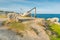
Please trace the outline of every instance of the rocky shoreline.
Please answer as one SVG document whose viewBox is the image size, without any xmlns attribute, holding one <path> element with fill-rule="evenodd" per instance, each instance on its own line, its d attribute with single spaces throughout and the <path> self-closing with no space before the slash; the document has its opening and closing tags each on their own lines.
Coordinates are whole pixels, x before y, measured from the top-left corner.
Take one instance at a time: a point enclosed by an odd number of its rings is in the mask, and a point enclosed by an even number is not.
<svg viewBox="0 0 60 40">
<path fill-rule="evenodd" d="M 45 23 L 45 19 L 39 18 L 31 21 L 22 22 L 26 24 L 26 23 L 29 23 L 30 22 L 30 24 L 26 26 L 29 27 L 30 29 L 27 29 L 23 33 L 21 32 L 20 33 L 17 33 L 18 32 L 12 31 L 13 30 L 3 29 L 6 28 L 6 27 L 1 26 L 1 23 L 2 21 L 6 20 L 5 18 L 4 20 L 0 19 L 1 20 L 0 25 L 1 27 L 0 27 L 0 40 L 50 40 L 49 35 L 46 33 L 46 31 L 45 31 L 46 29 L 45 29 L 46 28 L 45 25 L 47 24 Z M 52 18 L 54 23 L 58 22 L 59 20 L 57 18 Z M 47 19 L 47 20 L 50 20 L 52 22 L 51 19 Z M 37 24 L 40 23 L 40 25 Z M 45 28 L 44 27 L 45 27 Z"/>
</svg>

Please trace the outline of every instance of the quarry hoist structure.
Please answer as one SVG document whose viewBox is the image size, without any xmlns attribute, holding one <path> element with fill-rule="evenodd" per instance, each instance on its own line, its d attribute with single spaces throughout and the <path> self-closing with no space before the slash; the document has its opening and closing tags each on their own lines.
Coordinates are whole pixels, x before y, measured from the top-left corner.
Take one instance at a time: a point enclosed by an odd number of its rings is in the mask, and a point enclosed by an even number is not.
<svg viewBox="0 0 60 40">
<path fill-rule="evenodd" d="M 36 7 L 35 7 L 30 10 L 26 12 L 29 13 L 33 10 L 35 11 L 34 16 L 35 18 L 36 16 Z"/>
<path fill-rule="evenodd" d="M 32 10 L 34 10 L 35 12 L 34 13 L 34 17 L 36 17 L 36 11 L 36 7 L 33 8 L 22 15 L 20 16 L 29 16 L 30 15 Z"/>
<path fill-rule="evenodd" d="M 34 10 L 35 12 L 34 12 L 34 19 L 36 17 L 36 7 L 33 8 L 25 13 L 24 13 L 21 15 L 20 16 L 17 13 L 10 13 L 8 14 L 8 20 L 11 20 L 12 21 L 12 20 L 15 20 L 16 21 L 17 20 L 18 21 L 19 19 L 22 20 L 23 19 L 23 20 L 26 20 L 29 19 L 29 20 L 33 18 L 31 18 L 32 17 L 31 11 Z M 29 15 L 31 15 L 30 17 Z M 25 16 L 26 18 L 24 18 Z M 27 18 L 28 16 L 29 18 Z M 23 17 L 23 18 L 22 17 Z"/>
</svg>

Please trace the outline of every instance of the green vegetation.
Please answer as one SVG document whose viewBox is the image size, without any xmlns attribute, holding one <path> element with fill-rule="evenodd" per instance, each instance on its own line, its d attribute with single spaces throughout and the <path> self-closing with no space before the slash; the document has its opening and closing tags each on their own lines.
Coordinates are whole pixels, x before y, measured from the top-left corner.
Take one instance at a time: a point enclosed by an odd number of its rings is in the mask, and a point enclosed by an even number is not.
<svg viewBox="0 0 60 40">
<path fill-rule="evenodd" d="M 5 25 L 7 21 L 4 21 L 3 20 L 2 25 Z"/>
<path fill-rule="evenodd" d="M 21 30 L 23 31 L 27 28 L 25 24 L 18 22 L 14 22 L 16 21 L 10 22 L 4 21 L 3 20 L 2 25 L 5 25 L 12 29 Z"/>
<path fill-rule="evenodd" d="M 60 40 L 60 25 L 54 23 L 50 23 L 52 24 L 49 24 L 49 28 L 52 29 L 52 32 L 55 32 L 56 38 L 54 35 L 50 35 L 50 39 L 53 40 Z"/>
<path fill-rule="evenodd" d="M 16 22 L 12 22 L 10 23 L 9 24 L 10 28 L 18 30 L 25 30 L 26 28 L 24 24 L 22 23 Z"/>
<path fill-rule="evenodd" d="M 60 38 L 52 36 L 50 36 L 50 39 L 53 40 L 60 40 Z"/>
<path fill-rule="evenodd" d="M 8 28 L 13 30 L 14 29 L 17 31 L 24 31 L 27 30 L 25 29 L 30 30 L 30 27 L 28 27 L 30 23 L 31 22 L 27 23 L 23 23 L 14 21 L 10 22 L 6 21 L 4 21 L 3 20 L 2 25 L 8 26 L 6 27 L 10 27 Z"/>
<path fill-rule="evenodd" d="M 56 24 L 52 24 L 50 25 L 53 30 L 53 31 L 57 32 L 58 35 L 60 35 L 60 25 Z"/>
</svg>

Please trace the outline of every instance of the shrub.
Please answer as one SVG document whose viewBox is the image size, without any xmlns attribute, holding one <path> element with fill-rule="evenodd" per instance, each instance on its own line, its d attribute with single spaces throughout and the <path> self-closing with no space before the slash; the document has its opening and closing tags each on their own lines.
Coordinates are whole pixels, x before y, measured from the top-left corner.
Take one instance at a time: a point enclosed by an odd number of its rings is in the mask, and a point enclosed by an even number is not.
<svg viewBox="0 0 60 40">
<path fill-rule="evenodd" d="M 9 24 L 10 28 L 18 30 L 25 30 L 26 27 L 25 26 L 23 23 L 16 22 L 12 22 Z"/>
</svg>

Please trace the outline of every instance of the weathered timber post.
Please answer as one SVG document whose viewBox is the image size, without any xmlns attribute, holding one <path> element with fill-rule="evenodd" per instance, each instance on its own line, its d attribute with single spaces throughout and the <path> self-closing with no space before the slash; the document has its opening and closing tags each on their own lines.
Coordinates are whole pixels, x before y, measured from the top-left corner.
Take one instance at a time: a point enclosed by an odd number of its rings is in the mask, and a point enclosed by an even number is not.
<svg viewBox="0 0 60 40">
<path fill-rule="evenodd" d="M 36 19 L 36 6 L 35 8 L 35 12 L 34 16 Z"/>
</svg>

